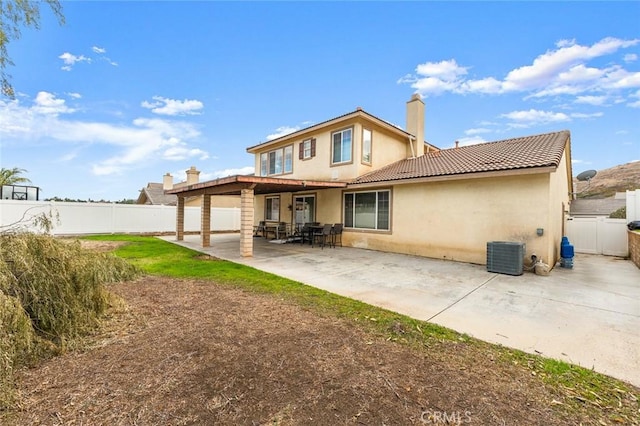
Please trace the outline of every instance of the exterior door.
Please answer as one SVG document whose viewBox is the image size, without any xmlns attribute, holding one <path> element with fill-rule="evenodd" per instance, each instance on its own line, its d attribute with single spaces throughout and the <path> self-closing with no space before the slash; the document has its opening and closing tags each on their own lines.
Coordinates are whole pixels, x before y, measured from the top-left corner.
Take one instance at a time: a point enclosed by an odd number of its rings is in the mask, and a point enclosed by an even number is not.
<svg viewBox="0 0 640 426">
<path fill-rule="evenodd" d="M 295 196 L 295 222 L 296 226 L 306 223 L 315 221 L 315 196 L 311 195 L 304 196 Z"/>
</svg>

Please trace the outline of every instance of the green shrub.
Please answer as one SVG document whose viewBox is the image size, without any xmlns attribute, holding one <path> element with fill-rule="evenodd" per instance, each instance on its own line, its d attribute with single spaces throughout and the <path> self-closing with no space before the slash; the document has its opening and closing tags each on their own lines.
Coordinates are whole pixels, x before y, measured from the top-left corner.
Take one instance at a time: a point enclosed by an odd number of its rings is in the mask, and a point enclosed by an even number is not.
<svg viewBox="0 0 640 426">
<path fill-rule="evenodd" d="M 609 218 L 613 218 L 626 219 L 626 206 L 624 206 L 615 211 L 610 214 Z"/>
<path fill-rule="evenodd" d="M 0 408 L 7 405 L 11 399 L 11 382 L 12 370 L 47 351 L 64 350 L 69 342 L 96 326 L 101 316 L 114 300 L 103 284 L 136 278 L 139 273 L 138 269 L 112 254 L 92 252 L 82 249 L 78 241 L 67 242 L 45 235 L 19 233 L 0 235 L 0 393 Z"/>
</svg>

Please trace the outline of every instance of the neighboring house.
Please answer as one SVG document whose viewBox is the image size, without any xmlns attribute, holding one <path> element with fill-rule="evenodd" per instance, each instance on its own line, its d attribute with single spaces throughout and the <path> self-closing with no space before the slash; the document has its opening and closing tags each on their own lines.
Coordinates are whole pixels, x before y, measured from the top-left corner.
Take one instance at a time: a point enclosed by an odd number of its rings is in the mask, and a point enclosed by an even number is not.
<svg viewBox="0 0 640 426">
<path fill-rule="evenodd" d="M 157 183 L 149 182 L 147 186 L 140 191 L 140 194 L 135 204 L 163 205 L 176 205 L 177 201 L 177 196 L 173 194 L 166 194 L 162 183 Z"/>
<path fill-rule="evenodd" d="M 616 193 L 616 195 L 611 197 L 599 199 L 576 199 L 571 201 L 570 215 L 573 217 L 609 217 L 610 214 L 626 206 L 626 193 Z"/>
<path fill-rule="evenodd" d="M 242 198 L 241 254 L 251 256 L 250 228 L 259 221 L 286 222 L 294 225 L 312 221 L 344 224 L 343 245 L 482 264 L 486 263 L 486 243 L 493 241 L 514 241 L 526 243 L 527 256 L 534 253 L 552 266 L 558 258 L 565 218 L 569 210 L 571 181 L 570 132 L 564 131 L 467 146 L 441 150 L 424 141 L 424 102 L 415 94 L 407 104 L 406 131 L 360 109 L 285 136 L 250 147 L 246 150 L 255 156 L 256 176 L 236 176 L 198 184 L 187 189 L 169 191 L 181 197 L 202 194 L 240 194 Z M 208 245 L 207 229 L 203 228 L 202 245 Z M 178 219 L 177 237 L 182 238 Z"/>
<path fill-rule="evenodd" d="M 146 187 L 141 190 L 138 198 L 135 204 L 166 205 L 176 206 L 178 197 L 174 194 L 170 194 L 165 191 L 177 188 L 184 188 L 199 182 L 199 177 L 200 171 L 197 170 L 195 166 L 191 166 L 186 172 L 187 177 L 186 181 L 174 184 L 172 174 L 166 173 L 163 177 L 163 182 L 159 183 L 149 182 Z M 239 197 L 230 197 L 213 197 L 212 207 L 230 208 L 232 207 L 239 208 L 240 204 Z M 195 206 L 199 207 L 201 204 L 200 197 L 189 197 L 186 202 L 186 206 Z"/>
</svg>

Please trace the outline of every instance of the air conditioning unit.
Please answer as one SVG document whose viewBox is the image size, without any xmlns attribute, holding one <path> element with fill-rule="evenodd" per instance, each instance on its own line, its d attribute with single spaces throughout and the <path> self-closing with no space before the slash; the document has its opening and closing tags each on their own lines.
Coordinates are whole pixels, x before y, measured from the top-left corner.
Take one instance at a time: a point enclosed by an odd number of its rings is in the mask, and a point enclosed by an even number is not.
<svg viewBox="0 0 640 426">
<path fill-rule="evenodd" d="M 496 241 L 487 243 L 487 271 L 492 272 L 511 275 L 523 275 L 523 262 L 525 254 L 525 243 L 517 242 L 508 242 Z"/>
</svg>

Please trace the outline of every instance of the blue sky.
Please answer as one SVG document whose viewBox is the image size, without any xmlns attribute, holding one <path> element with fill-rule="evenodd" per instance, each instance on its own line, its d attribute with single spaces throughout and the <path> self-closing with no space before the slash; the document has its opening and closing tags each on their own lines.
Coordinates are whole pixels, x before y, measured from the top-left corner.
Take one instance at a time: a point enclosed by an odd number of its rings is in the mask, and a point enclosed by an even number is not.
<svg viewBox="0 0 640 426">
<path fill-rule="evenodd" d="M 586 169 L 602 169 L 640 159 L 640 2 L 144 2 L 62 2 L 67 24 L 59 26 L 51 12 L 43 5 L 41 30 L 23 30 L 22 38 L 8 45 L 15 66 L 9 68 L 17 99 L 0 99 L 0 166 L 24 168 L 45 197 L 117 200 L 135 198 L 148 182 L 160 182 L 167 171 L 180 181 L 192 164 L 202 171 L 201 180 L 253 171 L 254 162 L 244 149 L 280 135 L 353 111 L 358 107 L 395 124 L 405 125 L 405 105 L 413 93 L 420 92 L 426 105 L 426 140 L 442 148 L 453 147 L 455 139 L 467 144 L 566 129 L 571 130 L 574 175 Z"/>
</svg>

